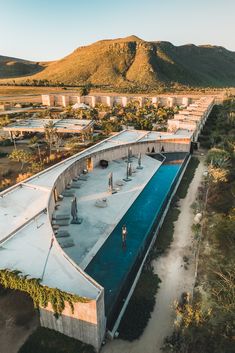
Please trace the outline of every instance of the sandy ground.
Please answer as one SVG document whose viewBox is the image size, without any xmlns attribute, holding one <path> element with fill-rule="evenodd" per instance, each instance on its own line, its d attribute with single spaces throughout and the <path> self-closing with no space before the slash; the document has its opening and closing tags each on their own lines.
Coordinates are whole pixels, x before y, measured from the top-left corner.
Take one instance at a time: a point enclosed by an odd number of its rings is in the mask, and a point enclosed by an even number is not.
<svg viewBox="0 0 235 353">
<path fill-rule="evenodd" d="M 161 353 L 161 347 L 165 337 L 171 334 L 175 317 L 173 306 L 174 301 L 179 298 L 183 291 L 192 292 L 194 281 L 194 274 L 195 268 L 194 257 L 192 247 L 192 235 L 191 226 L 193 222 L 193 213 L 190 206 L 194 202 L 198 186 L 200 185 L 201 178 L 205 168 L 202 160 L 197 169 L 193 179 L 189 187 L 188 192 L 185 198 L 180 201 L 180 214 L 178 219 L 175 223 L 174 239 L 170 248 L 166 255 L 160 257 L 153 263 L 155 272 L 158 274 L 162 281 L 161 285 L 156 297 L 156 304 L 149 323 L 140 339 L 132 342 L 120 340 L 109 341 L 102 350 L 102 353 Z M 189 257 L 189 263 L 188 270 L 184 268 L 183 256 Z"/>
<path fill-rule="evenodd" d="M 28 337 L 36 328 L 39 324 L 38 318 L 33 308 L 32 300 L 24 294 L 19 292 L 9 291 L 8 293 L 0 296 L 0 353 L 17 353 L 19 349 L 23 344 Z"/>
<path fill-rule="evenodd" d="M 13 161 L 11 160 L 7 157 L 2 157 L 4 158 L 0 158 L 0 183 L 2 179 L 7 178 L 11 179 L 16 177 L 20 172 L 21 174 L 21 163 L 19 162 Z M 0 152 L 8 153 L 9 154 L 14 150 L 14 146 L 0 146 Z M 22 149 L 26 151 L 31 151 L 28 145 L 26 144 L 17 144 L 17 148 L 20 149 Z M 6 176 L 4 176 L 2 175 L 8 171 L 10 171 L 10 174 Z M 24 168 L 23 172 L 25 172 L 26 169 Z"/>
</svg>

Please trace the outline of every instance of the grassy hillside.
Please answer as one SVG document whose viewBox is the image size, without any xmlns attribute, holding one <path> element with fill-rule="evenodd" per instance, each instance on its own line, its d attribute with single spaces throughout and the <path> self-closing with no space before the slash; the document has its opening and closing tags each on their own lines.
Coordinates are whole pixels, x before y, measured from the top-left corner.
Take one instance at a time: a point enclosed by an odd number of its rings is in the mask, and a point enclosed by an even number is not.
<svg viewBox="0 0 235 353">
<path fill-rule="evenodd" d="M 24 79 L 37 80 L 47 80 L 51 82 L 62 82 L 66 84 L 77 85 L 89 83 L 96 85 L 119 87 L 146 86 L 153 87 L 165 86 L 174 83 L 191 86 L 206 87 L 212 86 L 214 87 L 235 86 L 235 52 L 228 51 L 225 48 L 213 46 L 196 46 L 192 44 L 177 47 L 168 42 L 146 42 L 134 36 L 113 40 L 103 40 L 90 45 L 78 48 L 74 52 L 62 59 L 54 62 L 38 65 L 34 63 L 16 61 L 12 68 L 9 62 L 3 65 L 3 67 L 0 59 L 0 77 L 4 78 L 20 75 L 24 75 L 28 68 L 27 76 L 32 68 L 42 70 L 38 73 Z"/>
</svg>

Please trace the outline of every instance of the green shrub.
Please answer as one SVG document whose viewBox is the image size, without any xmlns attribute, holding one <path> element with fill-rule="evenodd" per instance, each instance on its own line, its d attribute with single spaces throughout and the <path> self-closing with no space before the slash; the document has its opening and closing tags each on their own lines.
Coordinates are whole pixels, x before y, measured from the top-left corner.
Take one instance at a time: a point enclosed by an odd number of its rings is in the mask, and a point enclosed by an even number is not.
<svg viewBox="0 0 235 353">
<path fill-rule="evenodd" d="M 79 296 L 64 292 L 56 288 L 51 288 L 40 284 L 40 279 L 30 278 L 21 275 L 20 271 L 11 271 L 4 269 L 6 270 L 0 270 L 0 283 L 3 287 L 15 290 L 19 290 L 25 292 L 29 294 L 33 301 L 35 308 L 42 307 L 47 307 L 50 302 L 54 311 L 55 315 L 60 315 L 65 307 L 65 302 L 68 302 L 73 313 L 74 307 L 73 302 L 87 302 L 90 300 Z"/>
<path fill-rule="evenodd" d="M 4 158 L 8 156 L 8 153 L 6 152 L 0 152 L 0 158 Z"/>
</svg>

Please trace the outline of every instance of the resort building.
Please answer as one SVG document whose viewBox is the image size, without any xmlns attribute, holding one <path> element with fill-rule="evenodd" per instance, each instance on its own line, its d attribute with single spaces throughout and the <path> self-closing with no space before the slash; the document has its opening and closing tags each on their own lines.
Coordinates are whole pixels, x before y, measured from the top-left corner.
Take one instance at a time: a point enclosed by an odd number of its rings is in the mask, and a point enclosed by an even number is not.
<svg viewBox="0 0 235 353">
<path fill-rule="evenodd" d="M 147 255 L 155 241 L 173 196 L 178 186 L 189 161 L 192 144 L 197 134 L 193 128 L 181 129 L 171 132 L 161 132 L 130 130 L 124 130 L 0 193 L 0 269 L 6 269 L 10 271 L 19 271 L 22 276 L 39 279 L 42 286 L 57 289 L 72 296 L 65 300 L 65 307 L 59 315 L 53 311 L 53 303 L 40 304 L 40 321 L 42 326 L 50 328 L 94 346 L 98 352 L 106 334 L 112 337 L 115 333 L 134 289 Z M 203 108 L 201 118 L 205 121 L 214 102 L 205 99 L 197 105 Z"/>
<path fill-rule="evenodd" d="M 26 133 L 37 133 L 35 132 L 43 133 L 45 132 L 45 128 L 48 124 L 52 122 L 54 127 L 59 134 L 72 134 L 89 135 L 93 133 L 93 120 L 75 119 L 28 119 L 26 120 L 20 120 L 14 123 L 8 125 L 3 128 L 3 130 L 9 132 L 11 139 L 15 136 L 20 134 L 22 136 Z"/>
<path fill-rule="evenodd" d="M 185 129 L 193 132 L 193 140 L 196 142 L 201 131 L 214 105 L 215 101 L 214 97 L 201 97 L 195 104 L 190 104 L 187 108 L 182 110 L 177 114 L 175 114 L 173 119 L 168 119 L 168 132 L 172 132 L 176 131 L 180 129 Z"/>
<path fill-rule="evenodd" d="M 7 111 L 11 109 L 12 108 L 11 104 L 5 103 L 0 103 L 0 111 Z"/>
<path fill-rule="evenodd" d="M 191 102 L 196 100 L 189 97 L 183 97 L 179 96 L 175 97 L 166 97 L 162 96 L 154 97 L 132 96 L 113 96 L 95 95 L 83 96 L 66 94 L 64 95 L 58 94 L 54 95 L 51 94 L 47 95 L 42 95 L 42 105 L 51 107 L 56 106 L 62 106 L 64 107 L 78 103 L 79 104 L 86 104 L 90 106 L 90 107 L 94 107 L 98 104 L 102 104 L 111 107 L 115 105 L 120 105 L 124 107 L 130 102 L 138 102 L 141 107 L 147 102 L 152 102 L 153 104 L 157 104 L 161 106 L 167 106 L 172 107 L 176 105 L 183 106 L 187 107 Z"/>
</svg>

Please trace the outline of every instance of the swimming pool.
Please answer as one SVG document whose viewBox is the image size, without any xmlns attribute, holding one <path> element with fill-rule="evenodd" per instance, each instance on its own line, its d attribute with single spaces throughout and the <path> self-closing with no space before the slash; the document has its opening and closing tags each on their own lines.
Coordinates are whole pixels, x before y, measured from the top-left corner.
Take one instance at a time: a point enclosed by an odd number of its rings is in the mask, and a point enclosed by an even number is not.
<svg viewBox="0 0 235 353">
<path fill-rule="evenodd" d="M 151 231 L 156 222 L 160 220 L 164 206 L 171 193 L 173 187 L 182 169 L 182 164 L 163 164 L 154 175 L 141 193 L 117 225 L 104 244 L 89 264 L 85 270 L 92 277 L 105 288 L 105 304 L 106 316 L 113 315 L 112 313 L 117 302 L 121 300 L 120 294 L 125 286 L 130 288 L 132 283 L 125 283 L 130 281 L 130 273 L 138 262 L 138 258 L 142 258 L 146 251 L 146 246 L 148 246 L 153 236 Z M 128 232 L 125 249 L 122 245 L 121 231 L 124 223 Z M 137 274 L 138 269 L 134 270 Z"/>
</svg>

